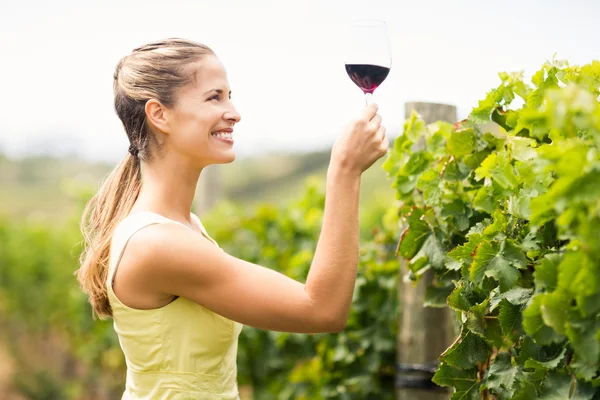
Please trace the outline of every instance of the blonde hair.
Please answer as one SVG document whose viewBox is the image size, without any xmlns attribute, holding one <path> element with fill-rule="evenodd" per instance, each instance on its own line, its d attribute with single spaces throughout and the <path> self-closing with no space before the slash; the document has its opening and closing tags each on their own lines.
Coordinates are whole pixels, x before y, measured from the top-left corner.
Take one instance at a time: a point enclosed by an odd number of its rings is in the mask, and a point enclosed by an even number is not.
<svg viewBox="0 0 600 400">
<path fill-rule="evenodd" d="M 130 143 L 129 153 L 125 158 L 108 176 L 94 197 L 88 202 L 81 220 L 81 229 L 84 239 L 84 249 L 80 257 L 80 267 L 75 273 L 82 290 L 87 294 L 95 316 L 104 319 L 112 316 L 112 310 L 108 300 L 106 284 L 112 235 L 116 227 L 129 213 L 141 189 L 141 177 L 140 160 L 148 161 L 151 157 L 149 143 L 155 139 L 146 123 L 145 104 L 150 99 L 156 99 L 167 107 L 173 106 L 176 100 L 177 90 L 194 80 L 194 74 L 188 66 L 208 55 L 214 55 L 213 51 L 205 45 L 182 39 L 168 39 L 138 47 L 129 55 L 122 58 L 117 65 L 113 78 L 114 102 L 116 113 L 122 122 Z"/>
</svg>

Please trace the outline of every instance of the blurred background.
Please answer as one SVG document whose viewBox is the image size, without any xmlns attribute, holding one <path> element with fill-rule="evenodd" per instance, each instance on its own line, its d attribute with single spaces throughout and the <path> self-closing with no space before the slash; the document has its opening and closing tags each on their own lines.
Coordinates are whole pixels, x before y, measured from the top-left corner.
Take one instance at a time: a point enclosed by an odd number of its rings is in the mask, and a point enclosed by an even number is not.
<svg viewBox="0 0 600 400">
<path fill-rule="evenodd" d="M 199 183 L 196 210 L 213 236 L 231 253 L 304 279 L 319 231 L 324 179 L 331 147 L 344 124 L 364 107 L 363 95 L 344 72 L 343 38 L 349 21 L 366 18 L 383 19 L 388 23 L 393 60 L 390 75 L 374 95 L 391 139 L 401 134 L 406 102 L 421 101 L 455 105 L 457 119 L 463 119 L 498 81 L 497 72 L 522 70 L 530 77 L 544 61 L 557 57 L 578 65 L 589 62 L 600 54 L 595 21 L 600 11 L 600 4 L 591 0 L 553 1 L 368 1 L 340 0 L 268 1 L 264 0 L 184 1 L 33 1 L 0 3 L 1 78 L 0 117 L 0 399 L 118 399 L 124 380 L 123 360 L 110 322 L 94 322 L 72 274 L 77 267 L 80 237 L 77 223 L 84 205 L 106 175 L 127 152 L 128 143 L 112 104 L 112 74 L 118 59 L 143 43 L 170 37 L 182 37 L 206 43 L 219 55 L 228 72 L 233 101 L 243 118 L 235 133 L 237 159 L 232 165 L 209 167 Z M 356 312 L 356 326 L 371 326 L 378 359 L 358 360 L 350 338 L 306 337 L 244 330 L 240 350 L 240 378 L 245 398 L 319 398 L 338 398 L 326 390 L 334 379 L 319 383 L 319 374 L 324 375 L 326 353 L 345 361 L 349 371 L 358 364 L 371 371 L 349 384 L 380 386 L 359 398 L 388 398 L 380 391 L 392 383 L 395 346 L 397 302 L 394 285 L 398 272 L 382 254 L 397 241 L 389 212 L 395 193 L 379 162 L 365 174 L 361 200 L 361 237 L 374 239 L 378 246 L 363 251 L 379 270 L 378 281 L 363 285 L 381 289 L 381 297 L 365 296 L 365 309 L 389 309 L 385 319 L 364 320 L 372 314 Z"/>
</svg>

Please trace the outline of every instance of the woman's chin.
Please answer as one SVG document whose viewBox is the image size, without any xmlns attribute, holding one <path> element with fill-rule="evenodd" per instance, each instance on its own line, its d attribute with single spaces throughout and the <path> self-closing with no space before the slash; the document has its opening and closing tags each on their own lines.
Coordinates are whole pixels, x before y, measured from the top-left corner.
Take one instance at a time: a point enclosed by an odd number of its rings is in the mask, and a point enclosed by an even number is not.
<svg viewBox="0 0 600 400">
<path fill-rule="evenodd" d="M 231 163 L 235 160 L 236 156 L 234 151 L 233 150 L 231 151 L 226 153 L 220 154 L 218 158 L 213 162 L 216 164 L 226 164 Z"/>
<path fill-rule="evenodd" d="M 194 157 L 193 164 L 199 165 L 203 167 L 211 165 L 226 164 L 232 163 L 236 157 L 235 153 L 232 148 L 228 151 L 213 152 L 209 154 L 206 154 L 202 157 Z"/>
</svg>

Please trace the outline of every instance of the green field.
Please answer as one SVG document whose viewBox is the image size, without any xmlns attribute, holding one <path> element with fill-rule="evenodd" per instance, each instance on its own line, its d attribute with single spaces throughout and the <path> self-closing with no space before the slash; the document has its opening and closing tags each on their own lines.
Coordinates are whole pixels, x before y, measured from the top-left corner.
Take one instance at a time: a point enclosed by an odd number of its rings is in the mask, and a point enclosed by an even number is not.
<svg viewBox="0 0 600 400">
<path fill-rule="evenodd" d="M 106 163 L 93 163 L 74 157 L 60 158 L 41 156 L 13 159 L 0 155 L 0 186 L 2 190 L 0 205 L 0 213 L 15 219 L 22 218 L 53 221 L 58 223 L 72 217 L 74 208 L 79 202 L 78 198 L 82 192 L 93 191 L 114 166 Z M 252 158 L 241 158 L 231 164 L 216 166 L 220 184 L 218 202 L 228 201 L 247 206 L 267 202 L 275 204 L 283 204 L 290 200 L 298 197 L 308 179 L 316 179 L 324 184 L 329 158 L 329 151 L 298 154 L 275 154 Z M 363 175 L 361 191 L 361 206 L 366 221 L 372 219 L 366 213 L 372 213 L 389 205 L 394 198 L 394 192 L 389 181 L 381 167 L 382 159 Z"/>
</svg>

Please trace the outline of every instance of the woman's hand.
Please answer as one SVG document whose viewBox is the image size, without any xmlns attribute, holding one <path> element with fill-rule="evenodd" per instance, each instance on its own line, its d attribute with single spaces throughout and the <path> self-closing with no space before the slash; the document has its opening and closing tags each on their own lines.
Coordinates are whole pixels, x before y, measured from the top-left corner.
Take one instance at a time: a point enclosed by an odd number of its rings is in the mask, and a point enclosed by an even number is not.
<svg viewBox="0 0 600 400">
<path fill-rule="evenodd" d="M 377 113 L 378 107 L 375 103 L 366 106 L 359 117 L 347 125 L 342 134 L 335 143 L 332 150 L 331 164 L 344 170 L 360 175 L 371 166 L 380 158 L 385 155 L 389 147 L 389 141 L 386 135 L 386 130 L 384 126 L 381 126 L 381 116 Z"/>
</svg>

